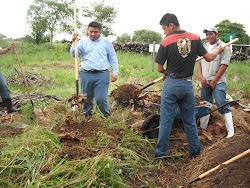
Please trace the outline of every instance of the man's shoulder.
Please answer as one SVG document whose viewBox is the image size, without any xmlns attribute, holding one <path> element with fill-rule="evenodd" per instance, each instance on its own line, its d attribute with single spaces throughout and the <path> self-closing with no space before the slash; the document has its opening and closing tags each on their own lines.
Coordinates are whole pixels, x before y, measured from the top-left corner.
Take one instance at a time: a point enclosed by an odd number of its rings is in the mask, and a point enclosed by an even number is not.
<svg viewBox="0 0 250 188">
<path fill-rule="evenodd" d="M 161 44 L 165 47 L 171 44 L 176 43 L 180 40 L 184 40 L 195 41 L 199 41 L 197 42 L 201 41 L 199 35 L 194 33 L 192 33 L 184 30 L 178 33 L 174 33 L 168 36 L 164 39 L 162 40 Z"/>
<path fill-rule="evenodd" d="M 219 38 L 217 43 L 222 46 L 226 44 L 226 43 L 222 41 L 221 41 Z"/>
<path fill-rule="evenodd" d="M 200 39 L 199 35 L 195 33 L 193 33 L 186 31 L 185 35 L 186 33 L 186 35 L 191 37 L 195 40 L 196 40 Z"/>
</svg>

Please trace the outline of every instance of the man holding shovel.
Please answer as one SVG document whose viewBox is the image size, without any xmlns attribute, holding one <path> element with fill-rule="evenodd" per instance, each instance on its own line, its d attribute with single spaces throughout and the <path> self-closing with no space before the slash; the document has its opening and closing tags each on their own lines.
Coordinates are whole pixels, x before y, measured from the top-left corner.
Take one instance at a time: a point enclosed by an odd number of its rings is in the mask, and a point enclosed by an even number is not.
<svg viewBox="0 0 250 188">
<path fill-rule="evenodd" d="M 226 71 L 230 61 L 231 55 L 231 51 L 228 46 L 224 51 L 224 52 L 218 55 L 211 63 L 204 60 L 199 61 L 197 65 L 197 69 L 199 77 L 201 90 L 201 97 L 205 100 L 213 104 L 213 96 L 215 99 L 217 108 L 227 102 L 226 97 Z M 218 33 L 217 28 L 213 27 L 211 28 L 207 28 L 202 31 L 206 34 L 207 43 L 205 47 L 208 52 L 212 51 L 219 46 L 226 44 L 218 38 Z M 227 136 L 228 139 L 234 135 L 234 129 L 232 115 L 229 105 L 227 105 L 217 110 L 222 114 L 224 118 L 227 131 L 228 135 Z M 202 129 L 206 129 L 207 127 L 210 115 L 200 118 L 200 125 Z"/>
<path fill-rule="evenodd" d="M 89 104 L 83 106 L 83 111 L 86 117 L 90 116 L 94 105 L 93 100 L 94 97 L 98 107 L 102 114 L 107 118 L 110 114 L 108 108 L 108 91 L 110 79 L 110 74 L 109 70 L 110 65 L 112 69 L 111 82 L 115 82 L 117 79 L 119 71 L 118 68 L 118 63 L 115 51 L 112 44 L 108 39 L 101 36 L 101 25 L 97 22 L 91 22 L 88 27 L 87 37 L 81 39 L 78 45 L 78 56 L 81 57 L 81 68 L 79 76 L 80 80 L 82 94 L 87 93 L 87 97 Z M 72 37 L 73 44 L 72 44 L 70 52 L 72 57 L 75 57 L 75 52 L 74 41 L 78 39 L 78 34 L 74 33 Z"/>
<path fill-rule="evenodd" d="M 190 150 L 190 157 L 196 157 L 200 152 L 200 147 L 197 129 L 195 111 L 195 100 L 192 79 L 193 71 L 197 56 L 203 56 L 208 61 L 214 60 L 218 54 L 222 52 L 224 48 L 220 46 L 214 51 L 210 53 L 205 49 L 199 36 L 181 29 L 177 18 L 174 14 L 166 13 L 159 22 L 166 35 L 166 38 L 161 42 L 155 61 L 158 65 L 157 68 L 158 72 L 163 73 L 163 78 L 164 82 L 161 99 L 161 107 L 159 135 L 155 153 L 156 157 L 164 158 L 169 147 L 169 138 L 176 113 L 177 104 L 180 110 L 185 132 Z M 167 65 L 166 69 L 163 67 L 166 61 Z"/>
<path fill-rule="evenodd" d="M 0 69 L 0 95 L 7 108 L 7 112 L 10 113 L 18 111 L 14 108 L 13 107 L 11 100 L 10 91 L 5 80 L 3 75 L 1 71 Z M 9 47 L 4 49 L 0 49 L 0 55 L 4 54 L 14 49 L 15 47 L 16 49 L 16 45 L 13 41 Z"/>
</svg>

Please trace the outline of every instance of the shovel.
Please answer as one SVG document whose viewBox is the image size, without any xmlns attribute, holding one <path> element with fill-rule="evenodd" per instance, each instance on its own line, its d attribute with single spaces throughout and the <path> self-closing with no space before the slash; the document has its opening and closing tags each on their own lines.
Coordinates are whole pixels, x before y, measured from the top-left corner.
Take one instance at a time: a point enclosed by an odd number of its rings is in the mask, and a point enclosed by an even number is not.
<svg viewBox="0 0 250 188">
<path fill-rule="evenodd" d="M 162 80 L 164 78 L 162 77 L 159 78 L 146 85 L 139 90 L 141 91 L 154 84 Z"/>
<path fill-rule="evenodd" d="M 164 77 L 161 77 L 157 79 L 146 85 L 139 90 L 141 91 L 154 84 L 164 79 L 162 78 Z M 235 39 L 227 43 L 223 46 L 221 47 L 225 48 L 230 45 L 238 41 L 240 39 L 238 38 Z M 197 57 L 196 62 L 197 62 L 203 59 L 203 56 L 202 56 L 198 58 Z"/>
<path fill-rule="evenodd" d="M 197 106 L 195 108 L 195 116 L 198 117 L 202 117 L 212 113 L 227 105 L 232 103 L 236 103 L 240 101 L 237 99 L 238 100 L 229 101 L 224 104 L 213 110 L 209 110 L 211 109 L 207 107 L 203 107 Z M 139 132 L 142 134 L 148 133 L 159 129 L 160 127 L 161 126 L 157 126 L 157 127 L 141 131 Z M 181 119 L 180 111 L 177 111 L 175 118 L 176 119 Z M 157 103 L 156 108 L 158 108 L 158 112 L 160 109 L 160 104 L 159 106 Z M 152 119 L 154 116 L 155 115 L 151 115 Z M 150 118 L 150 116 L 147 117 Z"/>
<path fill-rule="evenodd" d="M 33 103 L 29 89 L 26 81 L 26 78 L 23 72 L 20 62 L 17 52 L 16 48 L 14 48 L 15 53 L 17 58 L 18 63 L 23 77 L 24 83 L 26 87 L 30 100 L 30 101 L 32 105 L 33 106 L 34 106 Z M 12 42 L 15 42 L 13 40 L 12 38 Z"/>
<path fill-rule="evenodd" d="M 77 52 L 78 54 L 77 44 L 77 40 L 75 40 L 75 59 L 74 57 L 75 61 L 75 72 L 76 88 L 76 93 L 77 97 L 79 93 L 79 77 L 78 62 L 78 56 Z M 74 5 L 74 32 L 77 33 L 76 18 L 76 5 Z"/>
</svg>

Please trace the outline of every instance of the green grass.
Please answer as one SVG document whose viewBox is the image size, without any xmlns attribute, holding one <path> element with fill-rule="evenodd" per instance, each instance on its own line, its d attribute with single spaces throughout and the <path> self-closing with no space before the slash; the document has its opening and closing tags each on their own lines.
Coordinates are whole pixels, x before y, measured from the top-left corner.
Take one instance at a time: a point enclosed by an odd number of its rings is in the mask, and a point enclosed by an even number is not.
<svg viewBox="0 0 250 188">
<path fill-rule="evenodd" d="M 24 44 L 24 52 L 22 55 L 22 47 L 21 43 L 17 43 L 17 50 L 23 71 L 27 71 L 38 74 L 49 79 L 49 81 L 41 86 L 30 86 L 29 88 L 32 93 L 36 91 L 43 93 L 56 95 L 62 98 L 69 98 L 71 94 L 76 93 L 75 78 L 74 61 L 67 49 L 68 44 L 63 44 L 55 43 L 52 47 L 48 44 L 45 44 L 38 46 L 31 44 Z M 142 86 L 147 84 L 161 76 L 161 74 L 157 72 L 157 66 L 155 63 L 153 69 L 151 56 L 128 52 L 125 53 L 121 52 L 117 52 L 117 56 L 119 63 L 119 69 L 120 73 L 116 82 L 110 84 L 109 92 L 116 88 L 119 85 L 127 83 L 136 83 Z M 233 61 L 228 68 L 227 75 L 227 86 L 228 84 L 227 92 L 232 96 L 244 98 L 249 98 L 249 82 L 250 78 L 249 73 L 250 61 L 242 62 L 237 62 Z M 1 56 L 0 55 L 1 66 L 1 70 L 6 79 L 13 67 L 19 68 L 15 54 L 10 52 Z M 24 93 L 27 88 L 13 85 L 8 85 L 12 93 Z M 162 82 L 151 86 L 150 89 L 161 88 L 162 86 Z M 194 81 L 197 81 L 197 71 L 195 67 L 194 72 Z M 240 90 L 241 96 L 238 96 L 238 94 Z M 80 61 L 79 66 L 80 68 Z"/>
<path fill-rule="evenodd" d="M 87 141 L 88 146 L 104 150 L 100 155 L 82 160 L 68 161 L 67 158 L 62 159 L 57 155 L 63 148 L 58 136 L 51 131 L 55 126 L 63 124 L 67 116 L 73 112 L 69 112 L 69 104 L 65 103 L 56 104 L 49 100 L 46 102 L 35 102 L 35 106 L 38 106 L 45 111 L 49 111 L 51 123 L 44 125 L 34 120 L 34 116 L 31 104 L 22 105 L 22 113 L 19 118 L 11 123 L 11 126 L 25 124 L 26 127 L 23 134 L 12 138 L 4 138 L 0 136 L 0 187 L 101 187 L 128 187 L 133 186 L 127 177 L 134 173 L 153 168 L 156 171 L 160 169 L 160 164 L 153 161 L 151 153 L 155 150 L 152 144 L 152 140 L 145 139 L 137 134 L 133 129 L 127 128 L 114 149 L 113 147 L 114 142 L 107 133 L 97 136 L 92 140 Z M 39 93 L 55 95 L 63 99 L 69 98 L 71 94 L 75 93 L 74 60 L 66 49 L 66 45 L 58 44 L 54 44 L 52 48 L 46 44 L 40 46 L 36 46 L 31 44 L 24 44 L 24 54 L 22 54 L 21 44 L 17 43 L 17 49 L 23 70 L 39 74 L 45 77 L 49 80 L 40 86 L 29 86 L 31 93 L 38 91 Z M 150 55 L 145 55 L 128 52 L 125 53 L 117 52 L 120 72 L 117 82 L 110 84 L 109 93 L 119 85 L 134 82 L 142 86 L 162 76 L 156 70 L 156 64 L 152 72 L 152 61 Z M 248 104 L 249 100 L 249 83 L 250 61 L 245 62 L 231 62 L 227 74 L 228 93 Z M 142 119 L 142 114 L 136 115 L 132 114 L 129 108 L 117 107 L 119 108 L 110 108 L 111 112 L 111 118 L 103 120 L 97 113 L 93 116 L 93 120 L 111 129 L 119 129 L 127 127 L 128 122 L 134 122 L 138 119 Z M 15 54 L 9 53 L 0 56 L 1 66 L 1 70 L 6 79 L 10 72 L 14 67 L 18 68 L 18 63 Z M 17 85 L 9 85 L 11 94 L 18 93 L 27 93 L 26 89 L 21 83 Z M 158 89 L 162 87 L 162 82 L 153 85 L 148 89 Z M 147 181 L 140 187 L 154 187 L 154 185 L 148 185 Z M 75 119 L 80 122 L 84 117 L 80 115 Z M 194 81 L 197 80 L 197 72 L 195 68 Z M 181 169 L 181 164 L 177 164 L 176 169 Z M 112 101 L 111 97 L 108 101 Z"/>
</svg>

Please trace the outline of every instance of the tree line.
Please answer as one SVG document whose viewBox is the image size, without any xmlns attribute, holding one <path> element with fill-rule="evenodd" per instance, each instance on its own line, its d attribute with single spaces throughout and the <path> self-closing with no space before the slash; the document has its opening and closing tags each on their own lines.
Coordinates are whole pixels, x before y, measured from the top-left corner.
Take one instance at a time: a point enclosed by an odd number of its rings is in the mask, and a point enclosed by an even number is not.
<svg viewBox="0 0 250 188">
<path fill-rule="evenodd" d="M 34 4 L 30 5 L 28 10 L 26 19 L 32 32 L 23 38 L 24 41 L 31 42 L 37 44 L 48 42 L 52 45 L 53 40 L 58 32 L 63 32 L 71 35 L 74 30 L 73 21 L 74 13 L 73 6 L 76 0 L 34 0 Z M 106 37 L 111 36 L 115 36 L 115 34 L 112 30 L 111 26 L 115 23 L 115 19 L 117 15 L 117 10 L 113 7 L 115 6 L 105 5 L 104 0 L 100 2 L 94 2 L 87 6 L 83 6 L 77 9 L 77 24 L 78 30 L 80 34 L 85 33 L 87 28 L 87 23 L 85 24 L 80 21 L 82 18 L 85 22 L 88 21 L 96 21 L 102 24 L 102 35 Z M 160 43 L 164 36 L 156 32 L 151 30 L 141 29 L 134 32 L 133 36 L 128 35 L 130 34 L 125 33 L 117 37 L 115 42 L 123 44 L 129 42 L 136 42 L 153 43 L 153 41 Z M 225 41 L 225 33 L 235 33 L 237 38 L 240 38 L 238 43 L 243 44 L 250 44 L 250 38 L 244 29 L 245 28 L 243 24 L 233 23 L 228 20 L 223 20 L 214 26 L 218 28 L 219 34 L 219 38 L 223 41 Z"/>
</svg>

